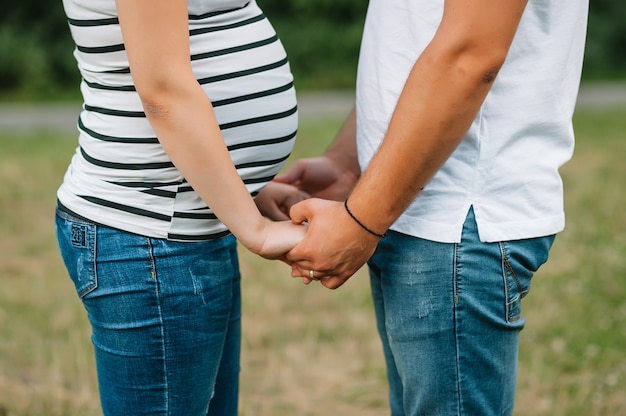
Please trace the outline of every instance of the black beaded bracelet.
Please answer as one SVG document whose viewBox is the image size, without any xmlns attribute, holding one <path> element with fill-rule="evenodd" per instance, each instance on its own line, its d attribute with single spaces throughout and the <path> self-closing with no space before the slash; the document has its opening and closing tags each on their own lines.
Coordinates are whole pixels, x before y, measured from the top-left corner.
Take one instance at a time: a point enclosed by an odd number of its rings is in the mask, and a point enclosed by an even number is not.
<svg viewBox="0 0 626 416">
<path fill-rule="evenodd" d="M 347 198 L 344 202 L 344 206 L 346 211 L 355 222 L 361 227 L 369 233 L 381 239 L 385 237 L 386 233 L 380 234 L 376 232 L 373 231 L 367 227 L 360 221 L 353 214 L 348 207 L 347 200 Z"/>
</svg>

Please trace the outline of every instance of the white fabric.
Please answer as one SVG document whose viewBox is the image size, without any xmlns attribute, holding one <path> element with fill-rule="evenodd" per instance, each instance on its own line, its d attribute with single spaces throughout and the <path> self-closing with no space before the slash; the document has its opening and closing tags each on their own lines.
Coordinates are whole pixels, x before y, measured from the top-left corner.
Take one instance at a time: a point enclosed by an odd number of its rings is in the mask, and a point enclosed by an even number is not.
<svg viewBox="0 0 626 416">
<path fill-rule="evenodd" d="M 79 120 L 79 146 L 57 195 L 63 207 L 95 222 L 141 235 L 174 240 L 199 240 L 218 237 L 227 232 L 225 227 L 191 188 L 168 158 L 144 114 L 140 99 L 134 88 L 125 51 L 114 0 L 63 0 L 72 35 L 77 46 L 74 53 L 83 79 L 81 86 L 85 104 Z M 189 0 L 188 5 L 192 67 L 197 78 L 211 100 L 226 143 L 238 171 L 253 197 L 277 173 L 292 150 L 297 128 L 297 108 L 293 80 L 284 50 L 273 29 L 254 1 L 242 0 Z"/>
<path fill-rule="evenodd" d="M 481 241 L 498 241 L 528 238 L 556 233 L 564 229 L 563 189 L 558 169 L 573 156 L 574 138 L 571 122 L 579 85 L 585 40 L 588 0 L 530 0 L 505 63 L 473 124 L 459 147 L 407 210 L 391 228 L 402 233 L 439 242 L 459 242 L 464 221 L 469 208 L 473 205 Z M 379 146 L 408 74 L 417 58 L 433 37 L 443 14 L 443 0 L 371 0 L 369 7 L 360 57 L 357 86 L 357 142 L 361 166 L 364 170 Z"/>
</svg>

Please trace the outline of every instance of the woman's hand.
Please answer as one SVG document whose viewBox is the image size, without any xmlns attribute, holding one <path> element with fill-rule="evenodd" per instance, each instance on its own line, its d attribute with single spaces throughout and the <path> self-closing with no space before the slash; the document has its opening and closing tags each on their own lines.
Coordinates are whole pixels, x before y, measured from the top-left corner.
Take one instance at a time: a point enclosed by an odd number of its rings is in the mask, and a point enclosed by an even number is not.
<svg viewBox="0 0 626 416">
<path fill-rule="evenodd" d="M 275 222 L 265 219 L 265 224 L 259 236 L 255 241 L 253 246 L 246 246 L 250 251 L 267 259 L 280 259 L 289 264 L 286 260 L 285 255 L 303 239 L 309 227 L 305 224 L 295 224 L 290 221 L 281 221 Z"/>
<path fill-rule="evenodd" d="M 285 221 L 290 220 L 289 213 L 290 207 L 301 201 L 310 197 L 307 193 L 290 184 L 276 182 L 272 181 L 265 186 L 255 199 L 256 204 L 261 213 L 265 216 L 275 221 Z"/>
</svg>

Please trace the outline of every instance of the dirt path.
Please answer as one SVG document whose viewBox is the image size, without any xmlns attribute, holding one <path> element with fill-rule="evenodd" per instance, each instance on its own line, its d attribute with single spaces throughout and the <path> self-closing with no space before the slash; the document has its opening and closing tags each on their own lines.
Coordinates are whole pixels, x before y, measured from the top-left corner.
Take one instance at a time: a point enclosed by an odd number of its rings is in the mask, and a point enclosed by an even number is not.
<svg viewBox="0 0 626 416">
<path fill-rule="evenodd" d="M 76 131 L 76 121 L 81 105 L 74 103 L 28 103 L 20 104 L 0 103 L 0 131 L 33 131 L 45 129 L 71 133 Z M 355 95 L 351 92 L 343 92 L 323 91 L 321 92 L 308 92 L 299 94 L 299 112 L 302 120 L 333 116 L 344 119 L 352 107 Z M 626 83 L 600 83 L 583 85 L 578 98 L 577 108 L 599 108 L 626 107 Z"/>
</svg>

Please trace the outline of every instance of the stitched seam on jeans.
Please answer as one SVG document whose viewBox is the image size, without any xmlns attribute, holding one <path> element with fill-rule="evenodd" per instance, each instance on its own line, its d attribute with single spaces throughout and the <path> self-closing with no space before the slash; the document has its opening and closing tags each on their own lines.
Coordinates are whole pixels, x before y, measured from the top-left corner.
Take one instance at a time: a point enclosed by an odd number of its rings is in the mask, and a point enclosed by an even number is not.
<svg viewBox="0 0 626 416">
<path fill-rule="evenodd" d="M 512 316 L 511 308 L 514 303 L 520 302 L 522 297 L 524 296 L 521 285 L 507 257 L 507 253 L 503 242 L 498 243 L 500 249 L 501 255 L 502 271 L 503 285 L 505 293 L 505 318 L 506 322 L 511 323 L 519 321 L 522 317 L 518 315 Z M 519 297 L 515 301 L 511 301 L 509 290 L 507 273 L 511 275 L 518 289 Z"/>
<path fill-rule="evenodd" d="M 500 244 L 502 255 L 503 261 L 505 268 L 509 271 L 517 286 L 519 294 L 520 292 L 520 297 L 523 298 L 526 294 L 515 272 L 508 259 L 506 249 L 503 243 Z"/>
<path fill-rule="evenodd" d="M 509 289 L 507 279 L 507 263 L 505 251 L 503 244 L 500 242 L 498 246 L 500 250 L 501 257 L 502 279 L 503 286 L 504 292 L 504 301 L 505 311 L 504 309 L 505 315 L 504 317 L 507 323 L 511 321 L 510 315 L 512 313 L 510 312 Z"/>
<path fill-rule="evenodd" d="M 457 384 L 456 382 L 457 402 L 457 409 L 461 410 L 461 402 L 460 371 L 460 356 L 457 337 L 457 307 L 459 302 L 458 291 L 458 281 L 459 271 L 458 267 L 459 263 L 458 259 L 459 253 L 459 244 L 455 243 L 454 245 L 453 268 L 453 276 L 454 306 L 454 334 L 456 358 L 456 376 Z"/>
<path fill-rule="evenodd" d="M 169 414 L 169 393 L 168 372 L 165 348 L 165 330 L 162 310 L 161 308 L 160 283 L 158 278 L 155 258 L 154 253 L 154 249 L 151 238 L 146 238 L 148 252 L 150 259 L 151 273 L 154 280 L 154 287 L 159 318 L 159 325 L 161 332 L 160 334 L 161 338 L 161 346 L 163 365 L 163 373 L 165 389 L 165 400 L 166 414 Z"/>
<path fill-rule="evenodd" d="M 454 305 L 458 305 L 459 301 L 458 284 L 457 278 L 459 274 L 458 265 L 458 244 L 455 244 L 454 247 L 453 268 L 454 272 L 453 279 L 453 287 Z"/>
</svg>

